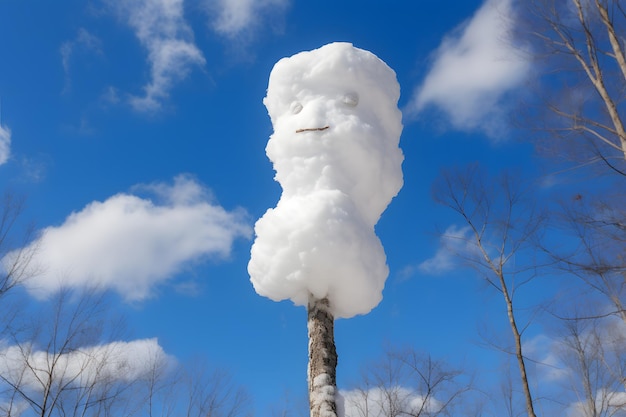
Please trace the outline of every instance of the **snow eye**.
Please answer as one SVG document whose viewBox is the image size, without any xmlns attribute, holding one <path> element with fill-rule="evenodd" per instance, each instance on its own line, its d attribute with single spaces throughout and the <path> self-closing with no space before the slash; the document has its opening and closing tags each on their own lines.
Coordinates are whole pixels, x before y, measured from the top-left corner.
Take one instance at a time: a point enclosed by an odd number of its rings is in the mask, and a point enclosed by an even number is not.
<svg viewBox="0 0 626 417">
<path fill-rule="evenodd" d="M 357 93 L 353 92 L 349 93 L 346 93 L 342 98 L 342 102 L 346 105 L 350 107 L 355 107 L 357 106 L 359 101 L 359 97 Z"/>
<path fill-rule="evenodd" d="M 301 112 L 303 108 L 302 104 L 299 102 L 296 101 L 291 104 L 290 109 L 291 113 L 295 115 Z"/>
</svg>

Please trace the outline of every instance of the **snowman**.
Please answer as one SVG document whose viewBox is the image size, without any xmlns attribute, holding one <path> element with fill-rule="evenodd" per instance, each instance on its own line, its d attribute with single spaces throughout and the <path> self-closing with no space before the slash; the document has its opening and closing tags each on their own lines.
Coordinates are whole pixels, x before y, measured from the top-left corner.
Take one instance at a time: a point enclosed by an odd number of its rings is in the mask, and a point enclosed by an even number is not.
<svg viewBox="0 0 626 417">
<path fill-rule="evenodd" d="M 310 298 L 327 299 L 334 316 L 347 318 L 359 314 L 366 314 L 380 302 L 385 281 L 388 275 L 385 252 L 374 228 L 381 215 L 403 184 L 401 165 L 404 159 L 398 141 L 402 132 L 401 113 L 398 108 L 399 88 L 394 71 L 372 53 L 355 47 L 349 43 L 332 43 L 312 51 L 303 52 L 278 61 L 271 72 L 265 102 L 274 130 L 266 147 L 266 152 L 274 167 L 276 180 L 282 186 L 282 194 L 275 208 L 270 208 L 255 224 L 255 239 L 248 268 L 252 283 L 257 293 L 277 301 L 290 299 L 297 305 L 306 305 Z"/>
</svg>

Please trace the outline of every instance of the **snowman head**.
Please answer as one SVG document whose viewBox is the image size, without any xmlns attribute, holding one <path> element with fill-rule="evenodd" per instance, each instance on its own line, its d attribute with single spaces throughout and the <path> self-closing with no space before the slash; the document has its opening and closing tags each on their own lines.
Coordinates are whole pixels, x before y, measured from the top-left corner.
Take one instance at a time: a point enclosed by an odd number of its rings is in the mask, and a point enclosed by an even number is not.
<svg viewBox="0 0 626 417">
<path fill-rule="evenodd" d="M 397 121 L 400 116 L 397 104 L 400 92 L 394 71 L 372 53 L 355 47 L 349 43 L 338 42 L 329 44 L 315 50 L 302 52 L 288 58 L 284 58 L 277 62 L 270 75 L 267 94 L 264 100 L 273 124 L 275 132 L 288 133 L 299 133 L 332 131 L 338 129 L 346 119 L 361 118 L 363 122 L 371 124 L 392 136 L 397 135 Z"/>
<path fill-rule="evenodd" d="M 401 187 L 401 170 L 402 154 L 398 146 L 402 128 L 401 113 L 397 106 L 400 92 L 395 72 L 371 52 L 357 48 L 349 43 L 332 43 L 312 51 L 302 52 L 277 62 L 270 75 L 265 103 L 272 122 L 274 130 L 266 149 L 267 155 L 274 164 L 277 179 L 281 184 L 284 194 L 302 194 L 321 189 L 338 189 L 354 198 L 358 206 L 374 206 L 367 217 L 374 221 Z M 372 201 L 372 193 L 383 193 L 380 202 Z"/>
</svg>

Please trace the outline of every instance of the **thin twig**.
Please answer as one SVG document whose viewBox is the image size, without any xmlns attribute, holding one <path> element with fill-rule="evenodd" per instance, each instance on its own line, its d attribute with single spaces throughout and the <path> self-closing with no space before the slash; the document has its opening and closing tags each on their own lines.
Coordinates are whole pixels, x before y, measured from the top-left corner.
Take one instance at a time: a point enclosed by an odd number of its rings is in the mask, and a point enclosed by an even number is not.
<svg viewBox="0 0 626 417">
<path fill-rule="evenodd" d="M 316 128 L 308 128 L 300 129 L 296 130 L 296 133 L 300 133 L 310 131 L 322 131 L 330 128 L 328 127 L 330 126 L 324 126 L 326 127 Z"/>
</svg>

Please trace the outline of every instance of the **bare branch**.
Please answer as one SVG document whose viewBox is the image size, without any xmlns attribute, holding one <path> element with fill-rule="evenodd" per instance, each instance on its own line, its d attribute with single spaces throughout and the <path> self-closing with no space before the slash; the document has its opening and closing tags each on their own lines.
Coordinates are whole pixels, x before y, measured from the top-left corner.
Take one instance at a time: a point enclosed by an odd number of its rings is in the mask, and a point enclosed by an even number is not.
<svg viewBox="0 0 626 417">
<path fill-rule="evenodd" d="M 529 416 L 535 416 L 533 400 L 528 379 L 521 337 L 528 324 L 520 330 L 513 297 L 518 288 L 529 283 L 537 275 L 533 272 L 540 266 L 532 265 L 518 267 L 509 265 L 525 248 L 533 243 L 544 219 L 525 199 L 518 185 L 514 184 L 511 176 L 503 175 L 495 187 L 487 187 L 476 167 L 472 167 L 469 171 L 452 174 L 448 173 L 443 176 L 442 185 L 435 186 L 435 197 L 437 201 L 451 208 L 458 213 L 471 232 L 476 253 L 459 254 L 464 260 L 471 260 L 470 264 L 479 266 L 482 278 L 499 292 L 503 297 L 509 325 L 515 344 L 515 356 L 517 360 L 526 403 L 526 410 Z M 521 275 L 523 270 L 525 275 L 516 281 L 516 276 Z"/>
</svg>

